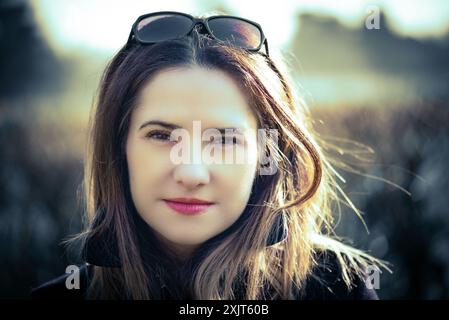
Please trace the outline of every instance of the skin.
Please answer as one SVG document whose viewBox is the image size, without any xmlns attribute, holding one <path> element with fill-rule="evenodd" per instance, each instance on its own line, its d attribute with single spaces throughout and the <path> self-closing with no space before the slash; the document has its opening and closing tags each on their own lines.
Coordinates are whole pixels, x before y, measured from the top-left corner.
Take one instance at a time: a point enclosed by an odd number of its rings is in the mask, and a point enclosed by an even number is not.
<svg viewBox="0 0 449 320">
<path fill-rule="evenodd" d="M 191 140 L 191 155 L 201 155 L 209 142 L 200 142 L 194 147 L 193 121 L 200 121 L 202 133 L 207 128 L 237 128 L 244 131 L 237 144 L 229 143 L 232 138 L 218 144 L 224 154 L 243 148 L 250 155 L 257 155 L 257 140 L 251 132 L 257 132 L 257 122 L 244 94 L 235 80 L 221 70 L 196 67 L 163 70 L 151 79 L 141 90 L 137 104 L 131 115 L 130 126 L 126 143 L 126 153 L 132 198 L 138 213 L 148 224 L 162 243 L 181 257 L 189 256 L 199 245 L 228 228 L 238 219 L 247 205 L 256 172 L 256 164 L 253 160 L 242 163 L 182 163 L 175 163 L 170 156 L 170 150 L 176 145 L 177 141 L 170 141 L 171 129 L 154 123 L 140 128 L 145 122 L 157 120 L 176 125 L 186 130 Z M 181 215 L 169 207 L 163 200 L 178 197 L 195 198 L 215 203 L 202 214 L 191 216 Z"/>
</svg>

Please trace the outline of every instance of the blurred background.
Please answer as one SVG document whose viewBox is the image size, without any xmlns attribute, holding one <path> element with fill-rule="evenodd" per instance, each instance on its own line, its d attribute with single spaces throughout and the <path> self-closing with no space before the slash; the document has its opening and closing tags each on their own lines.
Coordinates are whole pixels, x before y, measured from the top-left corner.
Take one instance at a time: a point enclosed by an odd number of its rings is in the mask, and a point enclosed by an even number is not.
<svg viewBox="0 0 449 320">
<path fill-rule="evenodd" d="M 271 47 L 280 50 L 288 61 L 295 80 L 315 119 L 316 130 L 339 146 L 340 150 L 330 150 L 352 164 L 353 173 L 340 170 L 346 182 L 341 185 L 363 214 L 369 233 L 355 214 L 343 206 L 338 231 L 355 245 L 391 263 L 393 274 L 384 271 L 380 278 L 379 297 L 385 299 L 449 299 L 449 184 L 446 161 L 449 157 L 449 4 L 443 0 L 375 1 L 333 1 L 315 0 L 270 2 L 252 1 L 168 0 L 159 5 L 152 1 L 60 0 L 1 0 L 0 8 L 0 298 L 28 298 L 29 289 L 62 273 L 71 261 L 60 242 L 66 237 L 81 230 L 81 208 L 79 198 L 88 116 L 102 71 L 107 62 L 126 40 L 132 23 L 141 14 L 154 11 L 171 10 L 199 15 L 215 10 L 248 18 L 261 24 Z"/>
</svg>

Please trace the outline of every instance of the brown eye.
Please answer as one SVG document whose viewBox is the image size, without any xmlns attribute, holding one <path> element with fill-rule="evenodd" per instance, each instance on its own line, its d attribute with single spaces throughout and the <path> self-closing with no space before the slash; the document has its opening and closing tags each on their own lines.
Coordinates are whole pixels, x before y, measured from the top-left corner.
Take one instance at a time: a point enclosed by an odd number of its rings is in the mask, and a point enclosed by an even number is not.
<svg viewBox="0 0 449 320">
<path fill-rule="evenodd" d="M 237 140 L 236 137 L 232 136 L 228 137 L 223 137 L 222 142 L 224 144 L 237 144 Z"/>
<path fill-rule="evenodd" d="M 159 131 L 150 131 L 146 136 L 147 138 L 152 139 L 158 140 L 161 141 L 170 141 L 170 134 L 169 132 Z"/>
<path fill-rule="evenodd" d="M 209 142 L 223 145 L 237 145 L 241 143 L 241 141 L 235 136 L 221 136 L 217 137 L 211 137 Z"/>
<path fill-rule="evenodd" d="M 221 143 L 224 145 L 237 145 L 242 144 L 242 142 L 240 138 L 234 135 L 230 135 L 232 136 L 223 136 L 221 140 Z"/>
</svg>

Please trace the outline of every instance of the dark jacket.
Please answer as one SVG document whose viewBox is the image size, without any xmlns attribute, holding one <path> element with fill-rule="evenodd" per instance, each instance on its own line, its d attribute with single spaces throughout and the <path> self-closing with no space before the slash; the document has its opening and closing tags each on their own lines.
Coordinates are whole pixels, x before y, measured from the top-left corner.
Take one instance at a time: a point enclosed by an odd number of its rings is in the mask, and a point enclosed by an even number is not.
<svg viewBox="0 0 449 320">
<path fill-rule="evenodd" d="M 367 287 L 364 280 L 366 280 L 356 276 L 355 286 L 352 290 L 348 290 L 341 277 L 339 271 L 338 263 L 333 255 L 330 255 L 323 264 L 316 268 L 312 276 L 308 280 L 304 293 L 298 297 L 298 300 L 379 300 L 376 291 Z M 66 280 L 69 275 L 65 274 L 45 283 L 31 291 L 31 295 L 32 299 L 84 299 L 85 290 L 89 283 L 90 278 L 92 274 L 93 265 L 86 264 L 80 267 L 80 289 L 66 289 Z"/>
<path fill-rule="evenodd" d="M 84 299 L 86 290 L 91 280 L 94 265 L 109 267 L 120 267 L 119 262 L 117 248 L 113 240 L 114 238 L 111 233 L 107 233 L 98 238 L 92 239 L 88 239 L 84 248 L 84 254 L 87 263 L 80 267 L 80 285 L 79 289 L 68 289 L 66 286 L 66 281 L 70 274 L 64 274 L 31 290 L 31 297 L 34 299 Z M 328 252 L 316 254 L 317 265 L 306 283 L 305 288 L 297 298 L 299 300 L 347 300 L 360 299 L 377 300 L 378 297 L 375 290 L 368 288 L 365 283 L 365 279 L 354 275 L 355 280 L 353 289 L 349 290 L 345 284 L 341 276 L 341 268 L 334 253 Z M 284 224 L 281 217 L 274 225 L 267 244 L 269 246 L 285 240 L 288 234 L 284 228 Z M 225 232 L 220 236 L 226 236 Z M 98 215 L 99 219 L 102 215 Z M 146 225 L 141 221 L 142 225 Z"/>
</svg>

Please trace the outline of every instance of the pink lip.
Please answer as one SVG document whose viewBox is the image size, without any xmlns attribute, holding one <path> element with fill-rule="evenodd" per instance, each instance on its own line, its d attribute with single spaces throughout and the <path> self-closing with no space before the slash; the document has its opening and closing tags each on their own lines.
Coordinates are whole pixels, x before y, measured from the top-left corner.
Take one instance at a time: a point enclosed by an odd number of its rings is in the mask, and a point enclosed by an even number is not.
<svg viewBox="0 0 449 320">
<path fill-rule="evenodd" d="M 200 214 L 207 210 L 207 209 L 213 205 L 213 203 L 190 203 L 182 202 L 167 200 L 164 199 L 164 202 L 172 209 L 184 215 L 195 215 Z"/>
</svg>

